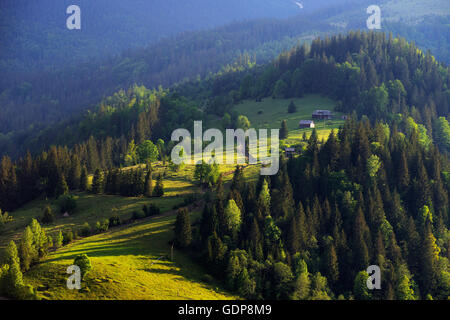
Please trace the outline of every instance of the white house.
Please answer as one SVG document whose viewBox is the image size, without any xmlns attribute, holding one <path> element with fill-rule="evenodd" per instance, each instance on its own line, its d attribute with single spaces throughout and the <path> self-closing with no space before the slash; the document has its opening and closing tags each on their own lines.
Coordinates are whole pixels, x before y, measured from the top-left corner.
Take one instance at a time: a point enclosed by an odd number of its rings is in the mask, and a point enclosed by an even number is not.
<svg viewBox="0 0 450 320">
<path fill-rule="evenodd" d="M 314 121 L 310 120 L 300 120 L 299 125 L 300 128 L 315 128 L 315 124 Z"/>
</svg>

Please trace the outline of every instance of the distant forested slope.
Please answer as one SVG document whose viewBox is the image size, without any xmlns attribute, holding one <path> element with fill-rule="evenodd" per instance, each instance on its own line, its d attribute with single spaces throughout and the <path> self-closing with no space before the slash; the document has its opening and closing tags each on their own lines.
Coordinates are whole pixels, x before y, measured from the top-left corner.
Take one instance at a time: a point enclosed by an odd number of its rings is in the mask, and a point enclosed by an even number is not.
<svg viewBox="0 0 450 320">
<path fill-rule="evenodd" d="M 162 38 L 183 32 L 214 27 L 235 21 L 260 18 L 285 18 L 302 12 L 292 1 L 266 0 L 253 0 L 239 1 L 235 0 L 221 1 L 195 0 L 186 1 L 170 0 L 98 0 L 94 1 L 84 0 L 42 0 L 38 1 L 18 0 L 4 0 L 1 5 L 0 14 L 2 23 L 0 37 L 3 48 L 0 59 L 8 61 L 8 66 L 16 70 L 20 68 L 42 68 L 95 58 L 118 53 L 125 49 L 146 45 Z M 66 8 L 71 5 L 78 5 L 81 10 L 81 30 L 73 31 L 66 29 Z"/>
<path fill-rule="evenodd" d="M 150 42 L 148 33 L 158 30 L 141 26 L 142 34 L 136 31 L 133 26 L 114 28 L 108 23 L 100 23 L 102 16 L 96 19 L 99 24 L 92 28 L 87 25 L 81 38 L 71 32 L 68 38 L 61 38 L 58 32 L 37 34 L 35 39 L 17 29 L 23 24 L 12 23 L 12 18 L 6 19 L 2 29 L 10 31 L 0 33 L 7 45 L 0 53 L 0 134 L 15 133 L 24 130 L 39 130 L 45 125 L 63 120 L 84 110 L 91 108 L 105 97 L 121 89 L 130 87 L 135 83 L 151 88 L 161 85 L 167 87 L 183 80 L 206 76 L 222 69 L 243 69 L 255 63 L 260 64 L 269 61 L 281 52 L 290 48 L 299 41 L 309 41 L 316 37 L 357 29 L 364 29 L 367 17 L 365 10 L 370 1 L 360 0 L 349 6 L 346 1 L 317 2 L 303 1 L 305 14 L 283 20 L 268 19 L 235 23 L 207 31 L 186 32 L 146 46 Z M 405 4 L 404 20 L 394 19 L 403 17 L 397 10 L 385 10 L 384 2 L 389 9 L 392 1 L 382 1 L 383 31 L 391 30 L 406 37 L 408 41 L 415 41 L 422 50 L 431 49 L 438 59 L 444 62 L 449 62 L 449 15 L 445 16 L 445 3 L 441 0 L 432 0 L 431 9 L 421 13 L 415 2 L 399 1 Z M 129 2 L 127 6 L 111 15 L 110 8 L 103 12 L 110 21 L 122 21 L 125 14 L 141 16 Z M 51 21 L 51 9 L 44 18 L 37 15 L 35 25 L 31 24 L 28 35 L 37 33 L 39 21 Z M 29 69 L 23 59 L 35 65 L 39 61 L 48 61 L 52 57 L 53 64 L 42 64 L 47 71 Z M 103 58 L 82 63 L 68 63 L 97 52 Z M 126 47 L 133 40 L 142 48 L 128 50 L 119 55 L 111 55 L 120 51 L 118 46 Z M 62 67 L 56 67 L 61 52 L 65 53 L 60 58 L 67 63 Z M 88 2 L 86 8 L 101 6 L 102 0 L 94 4 Z M 257 8 L 267 7 L 271 1 L 263 1 Z M 5 2 L 2 13 L 7 12 L 11 2 Z M 237 7 L 250 9 L 250 1 Z M 61 34 L 67 34 L 63 19 Z M 30 55 L 29 48 L 35 48 L 36 52 Z M 83 55 L 77 59 L 77 49 Z M 232 0 L 228 6 L 238 5 Z M 135 18 L 133 22 L 146 20 Z M 438 9 L 444 7 L 443 15 Z M 167 34 L 159 32 L 158 37 Z M 214 4 L 216 9 L 222 5 Z M 6 138 L 0 135 L 0 141 Z M 19 37 L 12 37 L 16 32 Z M 105 48 L 110 55 L 103 52 Z M 24 3 L 19 1 L 17 6 Z"/>
</svg>

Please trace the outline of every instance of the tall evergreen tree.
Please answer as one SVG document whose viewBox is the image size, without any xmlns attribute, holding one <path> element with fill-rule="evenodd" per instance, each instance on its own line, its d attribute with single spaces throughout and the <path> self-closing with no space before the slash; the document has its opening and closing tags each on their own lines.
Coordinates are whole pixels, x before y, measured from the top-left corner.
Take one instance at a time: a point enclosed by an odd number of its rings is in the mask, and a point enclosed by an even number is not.
<svg viewBox="0 0 450 320">
<path fill-rule="evenodd" d="M 80 191 L 84 191 L 88 190 L 88 173 L 87 169 L 85 165 L 83 165 L 81 170 L 80 181 L 80 185 L 79 187 Z"/>
<path fill-rule="evenodd" d="M 162 174 L 159 174 L 156 181 L 156 184 L 153 191 L 153 195 L 157 197 L 161 197 L 164 195 L 164 191 L 163 178 Z"/>
<path fill-rule="evenodd" d="M 143 191 L 144 196 L 148 197 L 152 197 L 153 195 L 153 185 L 152 172 L 149 170 L 147 173 L 145 180 L 144 187 L 144 193 Z"/>
<path fill-rule="evenodd" d="M 103 173 L 99 170 L 101 169 L 97 169 L 95 172 L 93 179 L 92 186 L 92 192 L 95 194 L 101 194 L 103 191 Z"/>
<path fill-rule="evenodd" d="M 186 248 L 191 244 L 192 240 L 192 235 L 190 219 L 189 214 L 186 208 L 183 208 L 178 210 L 177 216 L 175 224 L 175 243 L 181 248 Z"/>
<path fill-rule="evenodd" d="M 280 139 L 282 140 L 287 139 L 289 131 L 287 125 L 287 121 L 285 120 L 283 120 L 281 124 L 281 128 L 279 134 Z"/>
</svg>

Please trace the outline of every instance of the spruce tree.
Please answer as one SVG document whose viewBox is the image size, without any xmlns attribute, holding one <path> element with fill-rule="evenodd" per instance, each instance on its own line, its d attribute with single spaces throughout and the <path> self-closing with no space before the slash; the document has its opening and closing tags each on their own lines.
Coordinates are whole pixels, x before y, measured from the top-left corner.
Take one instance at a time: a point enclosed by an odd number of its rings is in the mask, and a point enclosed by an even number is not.
<svg viewBox="0 0 450 320">
<path fill-rule="evenodd" d="M 54 216 L 52 210 L 50 206 L 46 206 L 44 209 L 43 215 L 42 218 L 42 223 L 47 224 L 51 224 L 54 220 Z"/>
<path fill-rule="evenodd" d="M 54 242 L 56 248 L 60 248 L 63 244 L 63 235 L 61 230 L 60 229 L 55 240 L 55 244 Z"/>
<path fill-rule="evenodd" d="M 92 192 L 95 194 L 101 194 L 103 191 L 103 175 L 99 168 L 95 172 L 93 179 L 92 186 Z"/>
<path fill-rule="evenodd" d="M 325 262 L 327 273 L 328 278 L 333 286 L 336 285 L 339 279 L 339 269 L 338 258 L 337 256 L 335 247 L 333 243 L 329 243 L 326 249 L 325 260 Z"/>
<path fill-rule="evenodd" d="M 366 271 L 360 271 L 357 275 L 354 281 L 353 294 L 354 292 L 355 299 L 360 300 L 368 300 L 372 297 L 367 287 L 367 280 L 369 276 Z"/>
<path fill-rule="evenodd" d="M 24 285 L 23 281 L 23 277 L 20 266 L 20 259 L 18 255 L 17 247 L 14 241 L 11 241 L 6 249 L 6 254 L 5 258 L 9 268 L 6 274 L 2 280 L 5 291 L 9 294 L 14 297 L 19 297 L 20 291 Z"/>
<path fill-rule="evenodd" d="M 145 197 L 152 197 L 153 195 L 153 185 L 152 172 L 149 170 L 147 173 L 145 180 L 144 187 L 144 191 L 143 193 Z"/>
<path fill-rule="evenodd" d="M 153 191 L 153 195 L 157 197 L 162 197 L 164 194 L 163 178 L 162 174 L 159 174 L 156 181 L 156 184 Z"/>
<path fill-rule="evenodd" d="M 88 190 L 88 174 L 87 169 L 85 165 L 84 164 L 81 170 L 80 181 L 80 185 L 79 187 L 80 191 L 84 191 Z"/>
<path fill-rule="evenodd" d="M 64 176 L 63 174 L 58 174 L 58 179 L 57 184 L 55 190 L 55 197 L 57 198 L 63 195 L 64 195 L 68 194 L 69 190 L 69 189 Z"/>
<path fill-rule="evenodd" d="M 263 259 L 262 244 L 261 242 L 262 240 L 259 226 L 257 221 L 256 218 L 253 218 L 249 236 L 250 244 L 251 251 L 255 260 L 260 261 Z"/>
<path fill-rule="evenodd" d="M 37 252 L 33 245 L 33 235 L 30 227 L 28 226 L 23 234 L 19 244 L 18 250 L 20 258 L 22 269 L 24 271 L 28 271 L 33 261 L 37 260 Z"/>
<path fill-rule="evenodd" d="M 81 171 L 81 165 L 79 159 L 77 155 L 73 155 L 71 159 L 71 166 L 69 172 L 67 181 L 70 189 L 75 190 L 79 189 L 80 185 Z"/>
<path fill-rule="evenodd" d="M 366 240 L 366 235 L 370 232 L 365 221 L 364 215 L 361 207 L 359 207 L 354 224 L 353 235 L 353 252 L 355 259 L 354 263 L 356 268 L 360 270 L 362 269 L 365 270 L 369 265 L 369 255 L 368 246 Z"/>
<path fill-rule="evenodd" d="M 288 235 L 287 233 L 288 248 L 289 250 L 292 255 L 300 251 L 301 246 L 300 239 L 298 222 L 297 222 L 295 215 L 291 220 L 289 226 Z"/>
<path fill-rule="evenodd" d="M 242 222 L 241 212 L 239 208 L 234 200 L 230 199 L 227 204 L 225 208 L 225 218 L 226 222 L 227 230 L 234 238 L 236 238 L 241 226 Z"/>
<path fill-rule="evenodd" d="M 281 140 L 287 139 L 289 130 L 288 132 L 287 121 L 285 120 L 283 120 L 281 124 L 281 130 L 280 128 L 279 136 Z"/>
<path fill-rule="evenodd" d="M 436 243 L 436 239 L 432 233 L 431 224 L 427 222 L 423 236 L 421 251 L 421 289 L 422 295 L 428 294 L 432 293 L 434 286 L 436 278 L 436 270 L 439 258 L 440 249 Z"/>
<path fill-rule="evenodd" d="M 295 283 L 294 288 L 294 292 L 292 298 L 295 300 L 305 300 L 309 297 L 310 293 L 311 281 L 306 262 L 304 260 L 300 260 L 298 264 L 298 267 L 296 273 L 298 274 Z"/>
<path fill-rule="evenodd" d="M 183 208 L 178 210 L 177 216 L 175 224 L 175 242 L 178 247 L 182 248 L 186 248 L 191 244 L 192 240 L 192 235 L 190 219 L 188 211 L 186 208 Z"/>
<path fill-rule="evenodd" d="M 288 107 L 288 113 L 292 114 L 293 113 L 297 112 L 297 108 L 294 102 L 294 101 L 291 100 L 291 101 Z"/>
</svg>

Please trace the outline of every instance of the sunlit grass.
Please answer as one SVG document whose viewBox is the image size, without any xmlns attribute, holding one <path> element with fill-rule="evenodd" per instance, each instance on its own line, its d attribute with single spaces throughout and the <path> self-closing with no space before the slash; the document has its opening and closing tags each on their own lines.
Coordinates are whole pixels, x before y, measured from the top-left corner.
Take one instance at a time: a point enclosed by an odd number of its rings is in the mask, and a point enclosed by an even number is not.
<svg viewBox="0 0 450 320">
<path fill-rule="evenodd" d="M 44 262 L 34 267 L 25 276 L 26 282 L 38 288 L 40 297 L 48 299 L 193 299 L 237 299 L 218 288 L 216 282 L 209 283 L 211 278 L 205 278 L 206 271 L 191 260 L 187 254 L 178 250 L 174 250 L 174 261 L 170 261 L 170 244 L 173 238 L 173 230 L 174 216 L 153 219 L 112 230 L 106 233 L 83 239 L 50 254 Z M 80 291 L 67 289 L 66 280 L 68 276 L 65 272 L 68 266 L 72 264 L 75 256 L 84 253 L 91 258 L 93 269 L 84 282 Z M 194 213 L 191 218 L 197 218 L 200 214 Z"/>
</svg>

